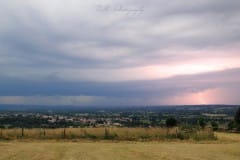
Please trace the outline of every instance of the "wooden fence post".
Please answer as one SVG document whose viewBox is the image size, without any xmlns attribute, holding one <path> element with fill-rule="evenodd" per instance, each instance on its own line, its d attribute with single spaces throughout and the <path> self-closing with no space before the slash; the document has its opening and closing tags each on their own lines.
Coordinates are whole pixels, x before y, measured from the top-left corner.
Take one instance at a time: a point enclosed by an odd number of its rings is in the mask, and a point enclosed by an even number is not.
<svg viewBox="0 0 240 160">
<path fill-rule="evenodd" d="M 64 128 L 63 134 L 63 138 L 66 138 L 66 129 Z"/>
<path fill-rule="evenodd" d="M 176 138 L 178 138 L 178 128 L 176 128 Z"/>
<path fill-rule="evenodd" d="M 24 128 L 22 126 L 21 132 L 22 130 L 21 134 L 22 132 L 22 138 L 24 135 Z"/>
<path fill-rule="evenodd" d="M 169 132 L 169 127 L 167 127 L 166 137 L 167 136 L 168 138 Z"/>
<path fill-rule="evenodd" d="M 45 128 L 43 130 L 43 135 L 45 136 L 46 135 Z"/>
</svg>

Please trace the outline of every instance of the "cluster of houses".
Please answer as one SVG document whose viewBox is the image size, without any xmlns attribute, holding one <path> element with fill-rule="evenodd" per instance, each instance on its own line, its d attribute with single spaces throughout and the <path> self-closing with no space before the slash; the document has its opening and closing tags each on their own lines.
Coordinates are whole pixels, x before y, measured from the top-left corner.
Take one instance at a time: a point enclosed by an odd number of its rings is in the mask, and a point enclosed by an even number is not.
<svg viewBox="0 0 240 160">
<path fill-rule="evenodd" d="M 64 115 L 56 114 L 50 113 L 52 114 L 30 113 L 15 113 L 10 115 L 5 113 L 6 114 L 0 114 L 0 118 L 9 117 L 25 117 L 23 118 L 36 117 L 34 118 L 45 120 L 43 121 L 53 125 L 62 122 L 70 124 L 79 124 L 92 127 L 105 127 L 114 126 L 119 127 L 123 126 L 123 124 L 127 122 L 131 122 L 132 120 L 131 118 L 123 117 L 110 117 L 112 118 L 106 117 L 96 116 L 92 115 L 90 116 L 86 114 L 80 114 Z"/>
</svg>

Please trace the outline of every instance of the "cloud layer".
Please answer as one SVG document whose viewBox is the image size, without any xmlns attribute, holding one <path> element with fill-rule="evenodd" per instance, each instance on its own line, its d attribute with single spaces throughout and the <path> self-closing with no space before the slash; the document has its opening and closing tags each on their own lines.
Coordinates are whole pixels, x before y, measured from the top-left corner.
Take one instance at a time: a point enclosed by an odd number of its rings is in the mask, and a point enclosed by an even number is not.
<svg viewBox="0 0 240 160">
<path fill-rule="evenodd" d="M 24 103 L 28 104 L 49 103 L 53 104 L 112 105 L 170 104 L 209 103 L 240 103 L 236 95 L 240 93 L 236 88 L 239 88 L 240 48 L 240 2 L 236 0 L 225 1 L 221 0 L 199 0 L 195 1 L 185 0 L 180 1 L 176 0 L 171 1 L 155 0 L 149 2 L 138 0 L 122 1 L 101 0 L 97 2 L 92 0 L 85 2 L 73 0 L 65 2 L 40 0 L 32 1 L 21 1 L 12 0 L 8 1 L 0 1 L 0 96 L 0 103 Z M 206 97 L 206 102 L 201 102 L 197 99 L 204 94 L 213 97 L 214 101 Z M 221 97 L 228 97 L 223 101 Z"/>
</svg>

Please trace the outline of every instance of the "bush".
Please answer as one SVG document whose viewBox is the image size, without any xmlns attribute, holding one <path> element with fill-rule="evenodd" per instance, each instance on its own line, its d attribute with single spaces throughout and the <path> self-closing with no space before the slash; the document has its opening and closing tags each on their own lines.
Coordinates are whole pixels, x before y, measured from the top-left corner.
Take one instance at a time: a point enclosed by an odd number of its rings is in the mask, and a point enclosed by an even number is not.
<svg viewBox="0 0 240 160">
<path fill-rule="evenodd" d="M 217 123 L 213 121 L 212 123 L 211 121 L 211 124 L 213 131 L 217 131 L 219 128 L 219 127 L 218 123 Z"/>
<path fill-rule="evenodd" d="M 236 123 L 240 124 L 240 107 L 239 107 L 236 112 L 235 115 L 234 119 Z"/>
<path fill-rule="evenodd" d="M 166 121 L 166 126 L 169 128 L 177 126 L 177 120 L 174 118 L 168 118 Z"/>
<path fill-rule="evenodd" d="M 181 140 L 186 140 L 190 138 L 189 134 L 183 133 L 184 132 L 180 132 L 178 133 L 177 134 L 177 138 Z"/>
<path fill-rule="evenodd" d="M 198 121 L 199 126 L 203 129 L 205 128 L 206 124 L 206 123 L 203 118 L 200 118 Z"/>
<path fill-rule="evenodd" d="M 232 130 L 236 128 L 237 128 L 238 124 L 234 121 L 232 121 L 228 123 L 228 130 Z"/>
</svg>

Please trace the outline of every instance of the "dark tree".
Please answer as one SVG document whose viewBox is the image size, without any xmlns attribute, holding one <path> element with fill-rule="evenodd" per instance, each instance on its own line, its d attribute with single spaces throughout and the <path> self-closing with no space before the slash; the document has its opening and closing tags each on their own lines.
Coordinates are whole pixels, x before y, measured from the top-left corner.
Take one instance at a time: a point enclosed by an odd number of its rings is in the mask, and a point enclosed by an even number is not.
<svg viewBox="0 0 240 160">
<path fill-rule="evenodd" d="M 240 123 L 240 107 L 239 107 L 236 112 L 235 115 L 234 119 L 239 125 Z"/>
<path fill-rule="evenodd" d="M 217 131 L 219 128 L 219 126 L 217 122 L 213 121 L 214 122 L 211 122 L 212 129 L 215 131 Z"/>
<path fill-rule="evenodd" d="M 176 119 L 171 117 L 172 118 L 168 118 L 166 121 L 166 126 L 169 128 L 177 126 L 177 120 Z"/>
<path fill-rule="evenodd" d="M 203 129 L 205 128 L 206 124 L 206 123 L 203 118 L 200 118 L 198 121 L 199 126 Z"/>
<path fill-rule="evenodd" d="M 230 121 L 228 124 L 228 130 L 234 130 L 232 129 L 237 128 L 237 123 L 234 121 Z"/>
</svg>

